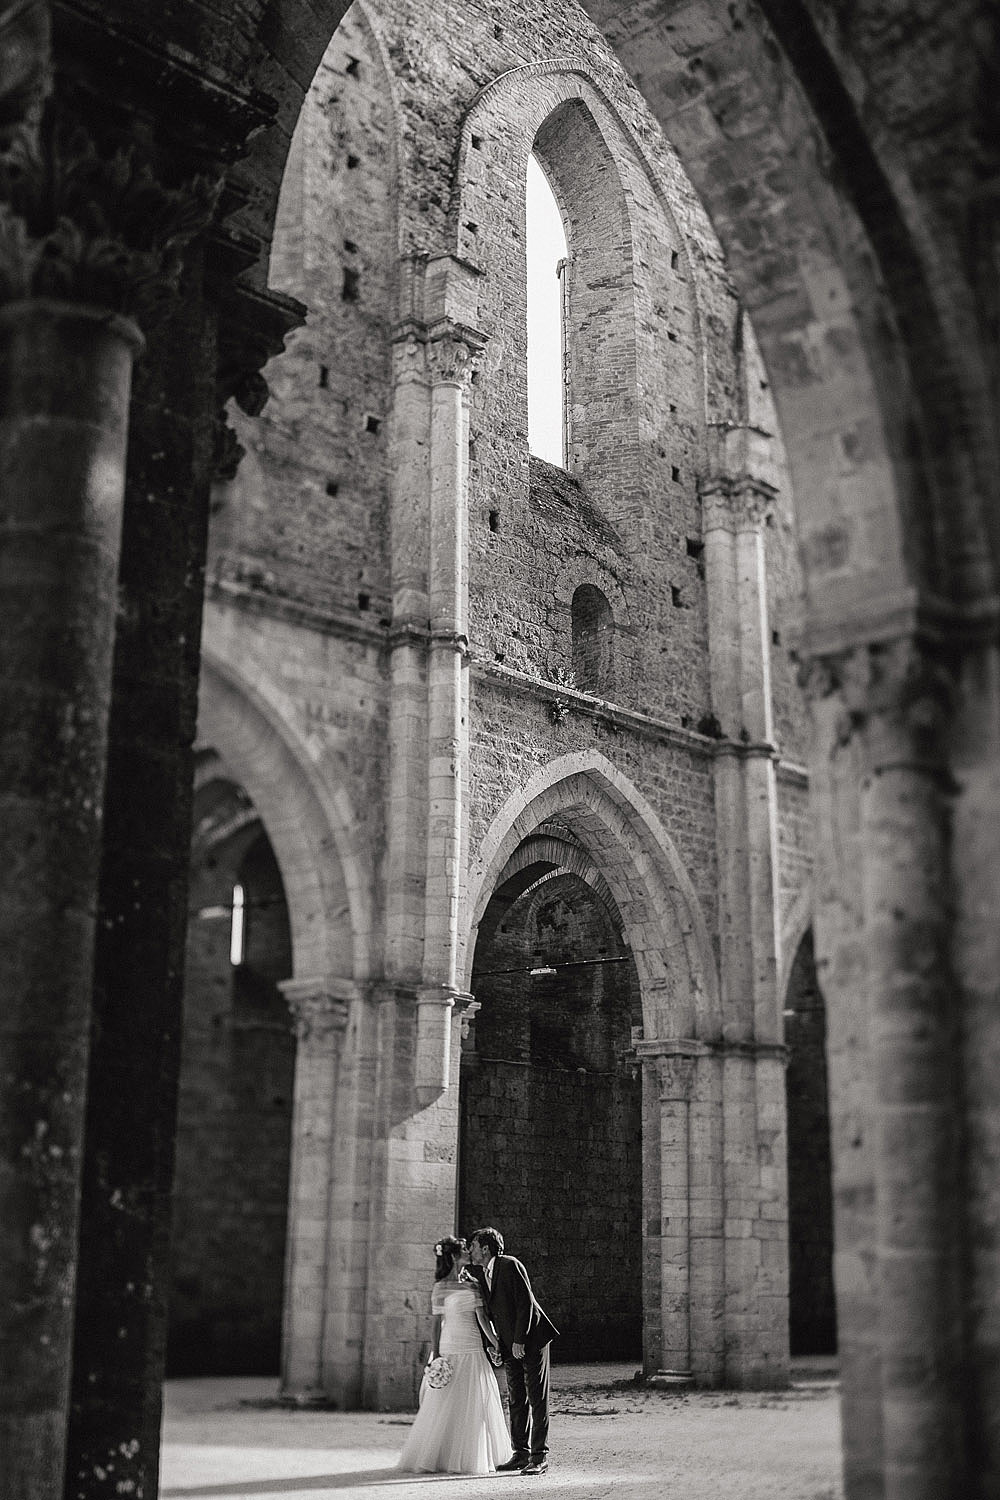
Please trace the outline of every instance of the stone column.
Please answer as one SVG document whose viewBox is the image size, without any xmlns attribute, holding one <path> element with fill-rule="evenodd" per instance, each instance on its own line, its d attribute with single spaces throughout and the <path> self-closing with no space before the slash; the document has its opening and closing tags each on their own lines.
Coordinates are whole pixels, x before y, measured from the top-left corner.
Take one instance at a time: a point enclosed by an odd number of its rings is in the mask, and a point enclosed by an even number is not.
<svg viewBox="0 0 1000 1500">
<path fill-rule="evenodd" d="M 423 973 L 419 991 L 415 1070 L 418 1099 L 427 1104 L 447 1089 L 450 1078 L 451 1036 L 450 1014 L 457 989 L 458 927 L 463 875 L 463 792 L 467 777 L 468 745 L 468 653 L 466 559 L 467 545 L 467 393 L 473 358 L 483 342 L 473 331 L 446 317 L 429 329 L 428 364 L 431 379 L 430 462 L 428 721 L 428 780 Z"/>
<path fill-rule="evenodd" d="M 725 1201 L 726 1382 L 738 1385 L 782 1384 L 788 1373 L 787 1267 L 783 1282 L 774 1262 L 788 1248 L 783 1063 L 768 1050 L 782 1046 L 782 1027 L 778 994 L 777 827 L 764 545 L 764 528 L 777 491 L 768 480 L 768 436 L 746 426 L 710 429 L 708 474 L 701 484 L 708 610 L 712 704 L 719 734 L 714 766 L 715 778 L 722 1023 Z"/>
<path fill-rule="evenodd" d="M 659 1259 L 661 1343 L 658 1370 L 648 1372 L 683 1379 L 690 1378 L 692 1362 L 691 1319 L 691 1102 L 696 1052 L 702 1049 L 694 1042 L 657 1040 L 637 1043 L 637 1051 L 650 1075 L 650 1091 L 656 1094 L 659 1116 L 659 1191 L 660 1252 Z"/>
<path fill-rule="evenodd" d="M 201 175 L 236 154 L 250 129 L 263 122 L 259 107 L 230 90 L 223 105 L 211 81 L 122 28 L 109 34 L 100 13 L 64 17 L 59 10 L 54 38 L 67 55 L 60 77 L 84 75 L 117 109 L 97 120 L 93 158 L 83 157 L 84 182 L 107 170 L 107 217 L 142 236 L 137 268 L 148 286 L 151 232 L 162 237 L 160 283 L 143 319 L 148 346 L 133 388 L 122 539 L 93 976 L 94 995 L 81 1202 L 70 1419 L 67 1437 L 65 1500 L 156 1492 L 169 1280 L 169 1241 L 190 849 L 191 787 L 214 413 L 276 347 L 290 324 L 289 307 L 235 287 L 235 270 L 247 264 L 245 238 L 234 245 L 216 220 L 222 180 Z M 239 362 L 230 359 L 232 325 L 249 301 L 253 328 Z M 141 138 L 123 140 L 114 121 L 142 118 Z M 117 260 L 102 250 L 101 267 Z M 166 118 L 154 113 L 168 99 Z"/>
<path fill-rule="evenodd" d="M 0 874 L 0 977 L 3 1072 L 0 1081 L 0 1215 L 6 1244 L 0 1271 L 0 1447 L 4 1454 L 0 1492 L 13 1496 L 52 1496 L 61 1489 L 68 1390 L 99 849 L 132 361 L 143 343 L 136 325 L 107 308 L 28 298 L 0 307 L 0 485 L 4 498 L 0 532 L 0 671 L 7 708 L 0 731 L 0 825 L 4 831 Z"/>
<path fill-rule="evenodd" d="M 960 1013 L 950 953 L 954 893 L 951 883 L 951 781 L 944 752 L 944 730 L 954 704 L 947 676 L 916 644 L 904 641 L 860 653 L 851 664 L 855 715 L 866 757 L 862 789 L 862 832 L 865 854 L 864 903 L 873 1023 L 876 1178 L 876 1244 L 879 1277 L 885 1500 L 955 1500 L 967 1494 L 964 1412 L 965 1383 L 962 1278 L 965 1255 L 960 1068 Z"/>
<path fill-rule="evenodd" d="M 971 1256 L 967 1198 L 963 996 L 954 962 L 957 853 L 952 822 L 956 789 L 949 766 L 948 741 L 956 711 L 951 654 L 906 637 L 814 656 L 807 678 L 819 769 L 815 813 L 822 824 L 829 868 L 821 868 L 821 890 L 829 884 L 839 899 L 821 904 L 817 926 L 829 1015 L 837 1247 L 835 1269 L 842 1352 L 845 1489 L 851 1500 L 876 1494 L 890 1500 L 951 1500 L 980 1494 L 970 1457 L 969 1395 L 974 1386 L 966 1289 Z"/>
<path fill-rule="evenodd" d="M 324 1363 L 328 1320 L 335 1310 L 330 1306 L 331 1252 L 335 1229 L 332 1221 L 333 1153 L 340 1061 L 349 1003 L 356 990 L 351 981 L 322 978 L 297 978 L 279 984 L 292 1014 L 297 1040 L 294 1092 L 282 1351 L 281 1396 L 303 1404 L 323 1403 L 329 1398 Z"/>
</svg>

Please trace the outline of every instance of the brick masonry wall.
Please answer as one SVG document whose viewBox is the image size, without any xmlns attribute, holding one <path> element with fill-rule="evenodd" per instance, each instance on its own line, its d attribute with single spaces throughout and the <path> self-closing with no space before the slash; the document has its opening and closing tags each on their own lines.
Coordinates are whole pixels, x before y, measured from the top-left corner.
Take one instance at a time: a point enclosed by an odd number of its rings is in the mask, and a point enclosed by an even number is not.
<svg viewBox="0 0 1000 1500">
<path fill-rule="evenodd" d="M 387 423 L 390 400 L 389 334 L 394 318 L 396 274 L 396 146 L 390 84 L 376 43 L 360 11 L 355 8 L 338 29 L 304 104 L 286 169 L 271 257 L 270 285 L 303 301 L 310 310 L 306 326 L 289 336 L 285 352 L 264 370 L 271 397 L 262 415 L 250 420 L 232 406 L 232 420 L 247 452 L 234 481 L 216 491 L 209 563 L 209 575 L 234 580 L 261 594 L 304 601 L 316 607 L 335 606 L 364 621 L 385 617 L 388 596 Z"/>
<path fill-rule="evenodd" d="M 561 875 L 528 892 L 507 911 L 478 956 L 473 984 L 481 1005 L 462 1057 L 460 1217 L 463 1230 L 493 1222 L 503 1229 L 509 1251 L 526 1263 L 537 1296 L 561 1332 L 552 1349 L 554 1359 L 639 1358 L 641 1351 L 641 1145 L 640 1086 L 630 1064 L 631 1030 L 639 1015 L 637 978 L 616 924 L 594 893 L 575 875 Z M 529 968 L 562 965 L 553 975 L 530 977 Z M 619 962 L 584 964 L 581 959 L 623 959 Z"/>
<path fill-rule="evenodd" d="M 291 953 L 285 897 L 272 852 L 244 793 L 225 780 L 211 780 L 196 797 L 196 852 L 192 867 L 175 1191 L 168 1373 L 176 1375 L 276 1373 L 279 1359 L 295 1046 L 288 1009 L 275 984 L 290 973 Z M 238 969 L 231 966 L 229 909 L 236 880 L 244 885 L 247 907 L 245 963 Z"/>
<path fill-rule="evenodd" d="M 596 749 L 609 758 L 648 799 L 674 842 L 696 889 L 711 929 L 716 910 L 714 797 L 711 762 L 693 736 L 690 753 L 655 738 L 619 730 L 611 721 L 570 710 L 562 721 L 554 724 L 547 703 L 534 695 L 529 684 L 513 692 L 508 684 L 474 675 L 472 686 L 472 762 L 475 769 L 469 840 L 477 844 L 512 788 L 523 785 L 538 769 L 556 757 L 577 750 Z"/>
</svg>

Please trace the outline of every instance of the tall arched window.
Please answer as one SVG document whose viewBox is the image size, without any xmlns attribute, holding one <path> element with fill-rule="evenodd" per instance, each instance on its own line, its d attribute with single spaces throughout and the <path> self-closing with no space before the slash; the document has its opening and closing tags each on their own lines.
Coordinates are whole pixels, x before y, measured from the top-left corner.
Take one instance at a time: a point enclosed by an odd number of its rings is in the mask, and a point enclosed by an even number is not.
<svg viewBox="0 0 1000 1500">
<path fill-rule="evenodd" d="M 582 584 L 574 591 L 571 606 L 572 644 L 572 663 L 576 686 L 586 693 L 607 694 L 612 685 L 614 622 L 610 603 L 601 590 L 590 584 Z"/>
<path fill-rule="evenodd" d="M 533 153 L 528 159 L 526 223 L 527 304 L 528 430 L 530 452 L 557 466 L 565 466 L 563 282 L 564 268 L 568 252 L 563 219 L 554 195 L 537 157 Z"/>
</svg>

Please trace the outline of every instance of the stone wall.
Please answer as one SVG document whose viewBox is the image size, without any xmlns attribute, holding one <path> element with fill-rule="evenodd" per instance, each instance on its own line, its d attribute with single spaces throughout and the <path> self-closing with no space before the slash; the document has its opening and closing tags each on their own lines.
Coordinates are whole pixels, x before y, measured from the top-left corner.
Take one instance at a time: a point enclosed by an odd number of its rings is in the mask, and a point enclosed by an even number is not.
<svg viewBox="0 0 1000 1500">
<path fill-rule="evenodd" d="M 640 1089 L 631 1052 L 631 1028 L 640 1018 L 637 980 L 619 926 L 578 876 L 556 874 L 506 909 L 496 925 L 479 946 L 473 984 L 481 1006 L 462 1053 L 460 1219 L 463 1232 L 488 1223 L 501 1227 L 510 1253 L 525 1261 L 537 1296 L 561 1332 L 552 1349 L 554 1360 L 641 1359 L 641 1155 Z M 553 972 L 531 976 L 530 969 L 544 967 Z"/>
<path fill-rule="evenodd" d="M 288 915 L 280 876 L 268 841 L 246 795 L 227 780 L 212 779 L 202 784 L 195 801 L 196 828 L 192 869 L 174 1207 L 173 1255 L 168 1372 L 175 1375 L 272 1374 L 279 1369 L 295 1045 L 288 1009 L 276 985 L 291 972 Z M 236 968 L 230 962 L 231 905 L 236 881 L 243 885 L 246 903 L 245 961 Z"/>
</svg>

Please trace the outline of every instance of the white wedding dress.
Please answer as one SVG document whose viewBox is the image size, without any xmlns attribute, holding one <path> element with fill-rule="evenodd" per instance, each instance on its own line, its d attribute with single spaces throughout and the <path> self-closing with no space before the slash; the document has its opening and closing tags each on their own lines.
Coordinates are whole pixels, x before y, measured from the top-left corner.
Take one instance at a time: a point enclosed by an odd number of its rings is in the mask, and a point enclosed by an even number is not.
<svg viewBox="0 0 1000 1500">
<path fill-rule="evenodd" d="M 489 1474 L 513 1456 L 496 1377 L 484 1351 L 476 1315 L 478 1290 L 470 1285 L 436 1283 L 432 1296 L 432 1313 L 443 1316 L 439 1352 L 451 1362 L 454 1374 L 446 1387 L 430 1387 L 425 1377 L 421 1385 L 418 1414 L 400 1455 L 399 1468 L 412 1472 L 443 1472 L 469 1474 Z"/>
</svg>

